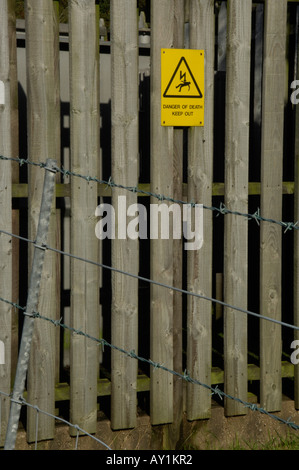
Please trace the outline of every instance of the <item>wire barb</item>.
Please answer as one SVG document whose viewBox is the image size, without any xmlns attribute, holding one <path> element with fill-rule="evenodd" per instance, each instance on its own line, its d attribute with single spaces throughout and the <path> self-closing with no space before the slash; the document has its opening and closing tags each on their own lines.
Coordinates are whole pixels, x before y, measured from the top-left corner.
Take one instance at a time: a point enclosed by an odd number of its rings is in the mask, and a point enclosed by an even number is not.
<svg viewBox="0 0 299 470">
<path fill-rule="evenodd" d="M 25 315 L 51 322 L 54 326 L 58 326 L 69 330 L 78 335 L 82 335 L 91 340 L 95 341 L 104 348 L 106 346 L 119 351 L 125 354 L 130 358 L 145 362 L 152 366 L 154 370 L 161 369 L 178 377 L 188 382 L 207 388 L 211 391 L 211 395 L 217 395 L 221 400 L 225 397 L 237 401 L 253 411 L 258 411 L 286 424 L 294 429 L 298 430 L 299 426 L 294 423 L 289 419 L 285 420 L 268 412 L 262 408 L 254 404 L 245 402 L 239 398 L 231 396 L 220 390 L 217 385 L 212 387 L 189 376 L 186 371 L 182 374 L 168 368 L 163 364 L 146 359 L 137 355 L 134 350 L 127 351 L 102 339 L 95 338 L 79 330 L 73 328 L 62 323 L 62 318 L 55 320 L 47 318 L 36 312 L 28 313 L 25 308 L 20 306 L 16 303 L 0 298 L 0 301 L 6 302 L 16 308 L 20 309 Z M 44 250 L 46 249 L 89 263 L 126 275 L 176 291 L 189 295 L 195 296 L 210 301 L 215 302 L 238 311 L 280 324 L 294 329 L 299 331 L 299 327 L 292 325 L 243 309 L 225 303 L 216 299 L 207 297 L 196 293 L 166 285 L 153 280 L 124 271 L 90 260 L 85 259 L 66 252 L 55 249 L 43 244 L 39 245 L 34 241 L 0 230 L 0 232 L 12 237 L 31 243 L 37 248 Z M 88 182 L 92 180 L 111 188 L 115 187 L 133 192 L 138 192 L 158 199 L 161 201 L 167 200 L 175 203 L 188 204 L 193 207 L 196 203 L 193 201 L 190 203 L 174 199 L 161 194 L 157 194 L 138 189 L 138 187 L 127 187 L 115 183 L 110 176 L 108 181 L 100 180 L 94 177 L 81 175 L 62 168 L 55 167 L 55 172 L 57 171 L 66 176 L 71 176 L 83 178 Z M 284 234 L 289 230 L 299 230 L 298 223 L 286 222 L 263 218 L 260 214 L 259 208 L 254 214 L 244 214 L 227 209 L 225 205 L 221 203 L 219 208 L 203 206 L 205 209 L 212 210 L 217 212 L 217 216 L 221 215 L 231 214 L 245 217 L 249 219 L 254 219 L 259 226 L 259 221 L 265 221 L 277 224 L 285 228 Z M 32 162 L 21 158 L 14 158 L 4 157 L 0 155 L 0 159 L 5 160 L 17 161 L 21 166 L 25 164 L 37 166 L 52 171 L 52 169 L 45 167 L 45 164 Z M 25 402 L 23 398 L 17 399 L 8 395 L 12 401 L 20 405 L 24 404 L 35 408 L 37 412 L 42 412 L 40 409 Z M 82 430 L 78 426 L 67 422 L 67 424 L 88 435 L 88 433 Z M 111 449 L 101 441 L 95 438 L 99 442 L 109 449 Z M 57 420 L 59 417 L 53 416 Z M 0 391 L 0 394 L 5 394 Z M 43 412 L 48 415 L 49 413 Z"/>
<path fill-rule="evenodd" d="M 200 204 L 193 201 L 190 202 L 176 199 L 165 195 L 143 190 L 137 186 L 135 187 L 118 184 L 113 181 L 111 175 L 108 180 L 108 181 L 87 175 L 82 175 L 66 169 L 62 166 L 61 168 L 54 166 L 53 169 L 55 172 L 59 172 L 64 176 L 70 176 L 85 179 L 87 182 L 92 181 L 101 184 L 112 189 L 117 188 L 126 190 L 130 192 L 135 192 L 158 199 L 160 201 L 167 201 L 179 204 L 186 204 L 194 207 L 194 204 Z M 216 216 L 229 214 L 247 218 L 248 220 L 254 219 L 259 226 L 261 221 L 267 222 L 285 227 L 284 234 L 289 230 L 299 230 L 298 221 L 296 223 L 280 221 L 272 219 L 266 218 L 260 215 L 260 209 L 258 208 L 255 213 L 252 214 L 239 212 L 230 210 L 221 202 L 219 207 L 202 205 L 204 209 L 217 212 Z M 38 166 L 44 168 L 46 164 L 33 162 L 27 159 L 19 158 L 7 157 L 0 155 L 0 160 L 8 160 L 17 162 L 21 166 L 25 164 L 29 165 Z"/>
</svg>

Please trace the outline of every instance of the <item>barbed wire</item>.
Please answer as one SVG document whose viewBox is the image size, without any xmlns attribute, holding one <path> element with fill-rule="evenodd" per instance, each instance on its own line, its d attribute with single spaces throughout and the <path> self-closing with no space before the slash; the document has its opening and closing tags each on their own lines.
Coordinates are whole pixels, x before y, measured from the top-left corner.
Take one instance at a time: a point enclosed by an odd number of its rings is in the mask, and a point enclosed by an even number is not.
<svg viewBox="0 0 299 470">
<path fill-rule="evenodd" d="M 164 288 L 172 290 L 179 293 L 195 297 L 204 300 L 219 304 L 225 307 L 257 318 L 275 323 L 281 326 L 287 327 L 295 330 L 299 330 L 299 326 L 284 322 L 240 307 L 232 305 L 218 299 L 184 289 L 166 284 L 161 282 L 122 270 L 115 267 L 91 260 L 51 247 L 44 243 L 41 248 L 84 262 L 130 277 Z M 4 230 L 0 229 L 0 233 L 35 245 L 35 241 L 9 232 Z"/>
<path fill-rule="evenodd" d="M 297 430 L 299 426 L 289 420 L 285 420 L 278 416 L 274 415 L 263 408 L 238 398 L 227 394 L 217 387 L 212 387 L 193 378 L 185 371 L 184 374 L 174 371 L 161 364 L 137 355 L 134 350 L 128 351 L 115 345 L 111 344 L 104 339 L 99 339 L 71 327 L 62 323 L 62 319 L 58 320 L 48 319 L 37 312 L 30 315 L 43 320 L 49 321 L 55 325 L 69 330 L 76 334 L 84 336 L 102 345 L 118 351 L 134 359 L 147 363 L 156 369 L 159 368 L 186 381 L 209 389 L 213 394 L 217 395 L 222 399 L 224 397 L 238 402 L 253 411 L 258 411 L 271 417 Z M 43 244 L 42 248 L 79 260 L 125 275 L 150 283 L 182 293 L 220 304 L 225 307 L 250 315 L 298 330 L 299 327 L 235 306 L 226 303 L 217 299 L 183 289 L 172 286 L 147 278 L 124 271 L 114 267 L 80 257 Z M 83 178 L 88 182 L 92 181 L 106 186 L 112 188 L 117 188 L 153 197 L 163 201 L 184 204 L 195 205 L 194 201 L 190 203 L 180 200 L 143 190 L 137 187 L 129 187 L 115 183 L 111 178 L 107 181 L 73 172 L 55 166 L 55 170 L 66 176 L 71 176 Z M 223 203 L 219 208 L 203 206 L 206 209 L 212 210 L 224 215 L 229 214 L 241 216 L 245 217 L 251 220 L 254 219 L 259 224 L 260 221 L 268 222 L 277 224 L 285 228 L 285 232 L 292 229 L 298 230 L 298 223 L 277 221 L 272 219 L 268 219 L 261 216 L 258 209 L 255 214 L 245 214 L 227 209 Z M 34 162 L 24 159 L 0 156 L 0 159 L 14 161 L 21 165 L 26 164 L 36 166 L 42 168 L 46 168 L 46 163 Z M 0 233 L 16 238 L 35 245 L 35 241 L 0 229 Z M 10 304 L 16 308 L 23 311 L 26 316 L 27 314 L 24 307 L 5 299 L 0 298 L 1 301 Z"/>
<path fill-rule="evenodd" d="M 162 201 L 175 203 L 185 205 L 189 205 L 193 207 L 199 204 L 193 201 L 187 201 L 174 198 L 173 197 L 144 190 L 138 186 L 127 186 L 114 182 L 111 176 L 108 180 L 100 179 L 94 176 L 84 175 L 56 166 L 55 170 L 65 176 L 69 176 L 81 178 L 88 182 L 94 182 L 112 188 L 110 189 L 116 188 L 143 195 L 155 198 L 162 202 Z M 260 213 L 259 207 L 254 213 L 244 213 L 228 209 L 225 204 L 221 202 L 219 207 L 203 205 L 203 208 L 217 213 L 217 215 L 234 215 L 244 217 L 250 220 L 255 220 L 259 226 L 259 222 L 266 222 L 279 225 L 284 229 L 284 233 L 290 230 L 299 230 L 299 221 L 293 222 L 286 222 L 264 217 Z M 46 163 L 40 162 L 34 162 L 26 159 L 15 157 L 7 157 L 0 155 L 0 160 L 7 160 L 17 162 L 21 166 L 25 164 L 42 168 L 46 168 Z"/>
<path fill-rule="evenodd" d="M 32 408 L 36 411 L 36 423 L 35 446 L 35 450 L 37 449 L 38 435 L 38 419 L 39 413 L 43 414 L 71 427 L 77 431 L 76 437 L 75 448 L 76 451 L 78 449 L 79 435 L 80 433 L 90 437 L 94 440 L 99 443 L 103 446 L 108 450 L 112 450 L 107 444 L 95 436 L 89 433 L 76 424 L 73 424 L 65 419 L 61 417 L 52 414 L 42 409 L 35 405 L 28 403 L 25 399 L 21 397 L 17 400 L 13 399 L 11 395 L 7 393 L 0 390 L 0 395 L 4 396 L 10 399 L 11 403 L 13 401 L 18 403 L 19 405 L 23 405 Z M 0 409 L 1 407 L 1 398 L 0 400 Z M 1 431 L 1 425 L 0 428 Z M 1 412 L 0 415 L 1 417 Z"/>
<path fill-rule="evenodd" d="M 299 425 L 293 422 L 290 418 L 286 420 L 269 412 L 262 407 L 233 396 L 228 394 L 222 390 L 217 385 L 214 387 L 204 383 L 191 377 L 187 371 L 185 370 L 183 374 L 177 371 L 175 371 L 158 362 L 142 357 L 135 353 L 135 350 L 128 351 L 116 345 L 112 344 L 103 338 L 97 338 L 80 330 L 70 326 L 62 322 L 62 318 L 55 320 L 42 315 L 38 312 L 34 312 L 29 314 L 26 313 L 26 309 L 16 303 L 0 297 L 0 301 L 7 303 L 24 312 L 24 314 L 30 315 L 31 317 L 49 322 L 56 327 L 58 326 L 71 332 L 78 335 L 83 336 L 95 342 L 104 349 L 105 346 L 118 351 L 127 356 L 136 360 L 149 364 L 154 370 L 159 369 L 163 370 L 189 383 L 201 386 L 211 391 L 211 396 L 216 395 L 222 400 L 225 398 L 235 401 L 241 404 L 252 411 L 257 411 L 281 423 L 286 425 L 295 430 L 299 430 Z"/>
</svg>

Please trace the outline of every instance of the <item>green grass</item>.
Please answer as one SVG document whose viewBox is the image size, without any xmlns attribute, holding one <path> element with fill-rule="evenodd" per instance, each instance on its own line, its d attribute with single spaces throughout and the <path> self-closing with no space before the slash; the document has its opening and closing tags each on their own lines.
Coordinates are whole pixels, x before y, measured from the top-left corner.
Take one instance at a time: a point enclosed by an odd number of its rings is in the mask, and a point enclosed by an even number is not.
<svg viewBox="0 0 299 470">
<path fill-rule="evenodd" d="M 209 438 L 210 437 L 206 436 L 204 449 L 207 450 L 276 450 L 299 450 L 299 433 L 295 434 L 290 432 L 286 435 L 282 436 L 276 430 L 276 434 L 272 437 L 269 432 L 268 440 L 262 442 L 258 442 L 243 440 L 245 439 L 240 440 L 238 436 L 236 436 L 232 445 L 227 447 L 222 446 L 220 440 L 218 446 L 212 437 L 213 443 L 209 443 Z M 182 449 L 187 450 L 204 450 L 199 448 L 192 442 L 192 438 L 194 433 L 192 433 L 184 442 L 182 445 Z"/>
<path fill-rule="evenodd" d="M 285 436 L 281 436 L 277 431 L 275 436 L 269 436 L 269 440 L 264 443 L 247 442 L 247 441 L 240 442 L 237 438 L 230 450 L 299 450 L 299 434 L 295 434 L 289 433 Z"/>
</svg>

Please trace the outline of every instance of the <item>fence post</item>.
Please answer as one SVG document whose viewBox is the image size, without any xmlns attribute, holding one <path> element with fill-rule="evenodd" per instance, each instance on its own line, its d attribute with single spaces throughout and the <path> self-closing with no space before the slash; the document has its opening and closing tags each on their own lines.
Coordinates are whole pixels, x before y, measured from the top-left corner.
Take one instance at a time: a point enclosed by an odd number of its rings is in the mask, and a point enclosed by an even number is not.
<svg viewBox="0 0 299 470">
<path fill-rule="evenodd" d="M 45 168 L 45 177 L 36 238 L 34 244 L 34 253 L 26 308 L 18 361 L 12 397 L 10 413 L 5 442 L 5 450 L 13 450 L 15 445 L 21 408 L 22 405 L 20 401 L 23 397 L 30 355 L 31 345 L 34 327 L 34 314 L 37 310 L 43 266 L 46 248 L 45 246 L 47 241 L 49 225 L 55 187 L 56 162 L 48 158 Z"/>
</svg>

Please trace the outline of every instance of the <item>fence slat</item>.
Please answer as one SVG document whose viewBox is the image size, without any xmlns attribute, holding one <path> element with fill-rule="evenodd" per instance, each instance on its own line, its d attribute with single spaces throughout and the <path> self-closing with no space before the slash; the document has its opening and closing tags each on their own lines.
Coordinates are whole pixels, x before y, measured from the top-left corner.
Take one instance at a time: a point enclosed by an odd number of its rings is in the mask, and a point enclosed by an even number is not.
<svg viewBox="0 0 299 470">
<path fill-rule="evenodd" d="M 177 292 L 173 292 L 173 367 L 176 372 L 183 373 L 183 368 L 182 361 L 183 357 L 182 352 L 182 343 L 183 339 L 182 330 L 182 307 L 182 295 Z M 180 434 L 181 424 L 183 416 L 183 385 L 182 381 L 179 377 L 173 376 L 173 422 L 168 427 L 167 431 L 168 447 L 173 449 L 178 441 Z M 174 144 L 173 173 L 173 193 L 174 199 L 183 200 L 183 145 L 184 131 L 181 129 L 174 129 Z M 184 48 L 184 42 L 185 4 L 179 0 L 174 0 L 174 19 L 175 23 L 174 34 L 174 47 L 179 48 Z M 183 262 L 182 239 L 175 239 L 173 242 L 173 248 L 175 255 L 173 261 L 173 284 L 175 287 L 182 288 L 183 276 Z"/>
<path fill-rule="evenodd" d="M 287 3 L 283 0 L 270 0 L 265 5 L 264 56 L 263 79 L 261 170 L 261 212 L 264 217 L 281 220 L 282 216 L 283 137 L 284 129 L 284 109 L 286 66 L 286 43 Z M 281 320 L 281 226 L 262 221 L 260 245 L 261 249 L 260 270 L 260 312 L 264 315 Z M 281 371 L 281 326 L 273 323 L 262 320 L 260 324 L 260 356 L 261 378 L 260 384 L 261 404 L 267 411 L 278 411 L 281 407 L 282 392 Z"/>
<path fill-rule="evenodd" d="M 151 192 L 172 196 L 173 192 L 173 127 L 161 127 L 160 115 L 161 99 L 161 48 L 171 48 L 173 44 L 174 12 L 174 4 L 168 0 L 154 0 L 151 4 L 151 132 Z M 151 327 L 150 332 L 151 354 L 151 360 L 162 364 L 173 370 L 173 292 L 156 286 L 151 285 Z M 151 369 L 150 411 L 152 424 L 160 424 L 172 422 L 173 418 L 173 379 L 171 375 L 165 373 L 160 369 Z M 172 240 L 152 239 L 151 244 L 150 275 L 152 279 L 172 285 L 173 281 L 173 245 Z M 157 205 L 157 198 L 151 202 Z"/>
<path fill-rule="evenodd" d="M 47 158 L 55 159 L 59 165 L 60 141 L 60 124 L 58 48 L 58 25 L 56 13 L 52 0 L 43 0 L 38 3 L 28 0 L 25 5 L 26 29 L 27 98 L 28 138 L 28 153 L 33 162 L 45 162 Z M 55 361 L 56 351 L 55 332 L 49 325 L 38 322 L 35 327 L 28 373 L 28 401 L 53 414 L 55 405 Z M 59 301 L 56 288 L 57 278 L 56 254 L 46 252 L 43 274 L 40 289 L 40 301 L 37 310 L 49 318 L 56 319 L 59 308 Z M 29 192 L 28 199 L 28 234 L 30 239 L 35 239 L 37 228 L 43 183 L 43 173 L 40 168 L 30 167 L 28 171 Z M 39 420 L 38 439 L 54 438 L 54 424 L 52 419 L 44 415 Z M 30 408 L 27 415 L 27 421 L 28 427 L 27 438 L 30 443 L 35 439 L 36 412 Z M 55 207 L 53 203 L 48 239 L 49 245 L 56 246 L 56 220 Z M 32 247 L 29 247 L 29 269 L 31 269 L 32 257 Z"/>
<path fill-rule="evenodd" d="M 237 0 L 229 0 L 228 5 L 228 23 L 226 76 L 226 120 L 225 157 L 225 205 L 232 211 L 248 212 L 248 174 L 249 140 L 250 79 L 251 21 L 252 1 L 248 0 L 241 2 Z M 248 234 L 248 222 L 246 218 L 228 214 L 225 218 L 224 235 L 224 302 L 247 309 Z M 238 313 L 225 307 L 224 312 L 224 335 L 225 391 L 229 394 L 247 401 L 247 315 Z M 245 414 L 246 410 L 243 406 L 231 400 L 225 400 L 225 415 Z"/>
<path fill-rule="evenodd" d="M 136 0 L 111 0 L 111 29 L 112 115 L 112 179 L 126 186 L 136 187 L 138 183 L 138 86 L 139 82 L 138 69 L 138 38 L 137 7 Z M 111 333 L 112 343 L 129 351 L 138 351 L 138 280 L 112 272 L 112 292 Z M 118 351 L 112 350 L 111 379 L 112 390 L 111 401 L 111 425 L 113 429 L 131 428 L 136 426 L 137 386 L 137 370 L 138 362 Z M 122 190 L 114 189 L 112 193 L 112 202 L 115 212 L 115 225 L 116 235 L 112 243 L 112 266 L 135 274 L 139 273 L 139 241 L 132 239 L 128 236 L 124 239 L 119 238 L 118 229 L 126 231 L 127 227 L 120 226 L 118 219 L 122 217 L 122 210 L 118 205 L 118 198 L 124 196 L 126 211 L 130 205 L 137 204 L 137 194 Z"/>
<path fill-rule="evenodd" d="M 1 65 L 0 72 L 0 154 L 10 156 L 12 152 L 11 113 L 10 60 L 8 13 L 8 4 L 7 0 L 1 0 L 0 5 L 1 10 L 0 21 L 0 61 Z M 9 394 L 11 391 L 11 337 L 12 307 L 5 303 L 1 303 L 0 308 L 0 346 L 1 350 L 0 359 L 0 374 L 1 390 Z M 11 197 L 12 187 L 11 162 L 2 162 L 0 174 L 0 226 L 11 232 L 12 224 Z M 12 240 L 7 236 L 3 234 L 0 237 L 0 297 L 7 299 L 12 299 L 12 261 L 11 244 Z M 6 399 L 1 397 L 0 445 L 3 445 L 3 440 L 7 426 L 10 402 Z"/>
<path fill-rule="evenodd" d="M 190 0 L 190 47 L 194 49 L 204 49 L 205 59 L 205 126 L 190 128 L 189 133 L 188 176 L 188 201 L 192 200 L 210 207 L 212 203 L 213 161 L 213 125 L 214 103 L 214 35 L 215 20 L 214 13 L 214 0 Z M 188 304 L 187 337 L 187 366 L 188 372 L 191 376 L 204 383 L 211 385 L 211 347 L 212 333 L 211 329 L 212 313 L 211 303 L 204 300 L 189 296 L 187 300 Z M 188 252 L 188 290 L 212 297 L 212 211 L 204 211 L 204 239 L 202 248 Z M 187 416 L 189 420 L 209 418 L 211 409 L 211 394 L 209 390 L 193 384 L 188 384 L 187 391 Z"/>
<path fill-rule="evenodd" d="M 99 166 L 99 39 L 97 35 L 96 14 L 95 0 L 87 0 L 83 2 L 72 0 L 69 4 L 70 77 L 70 131 L 71 169 L 84 175 L 97 175 Z M 97 380 L 99 367 L 98 348 L 95 343 L 83 337 L 72 334 L 70 358 L 71 398 L 70 408 L 71 412 L 71 421 L 91 433 L 95 432 L 97 416 Z M 79 180 L 72 180 L 71 203 L 71 253 L 86 259 L 97 261 L 99 242 L 95 235 L 95 219 L 94 215 L 97 204 L 97 185 L 93 182 L 83 182 Z M 73 327 L 98 338 L 99 330 L 99 275 L 97 267 L 72 258 L 71 265 L 71 322 Z"/>
</svg>

